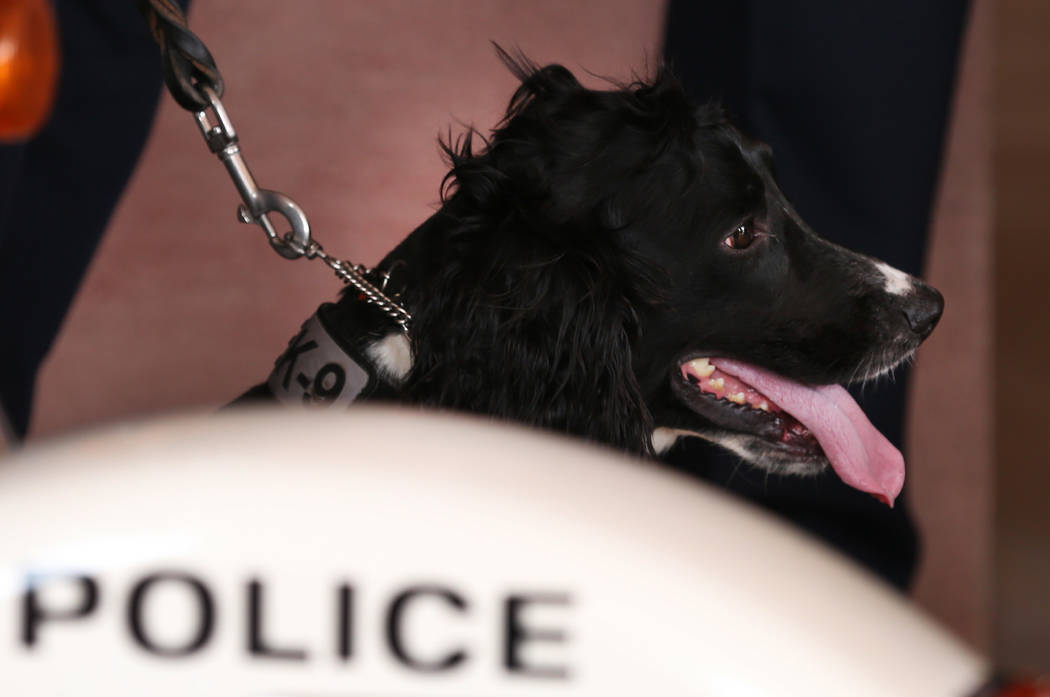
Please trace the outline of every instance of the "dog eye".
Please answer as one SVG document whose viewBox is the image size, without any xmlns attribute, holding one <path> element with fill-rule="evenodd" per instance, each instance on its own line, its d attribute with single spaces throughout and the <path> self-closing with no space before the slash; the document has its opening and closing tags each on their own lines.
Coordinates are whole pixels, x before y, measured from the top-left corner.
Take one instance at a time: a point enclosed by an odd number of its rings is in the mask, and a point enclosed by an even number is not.
<svg viewBox="0 0 1050 697">
<path fill-rule="evenodd" d="M 733 249 L 744 249 L 750 246 L 756 238 L 751 222 L 741 223 L 731 234 L 722 241 L 726 246 Z"/>
</svg>

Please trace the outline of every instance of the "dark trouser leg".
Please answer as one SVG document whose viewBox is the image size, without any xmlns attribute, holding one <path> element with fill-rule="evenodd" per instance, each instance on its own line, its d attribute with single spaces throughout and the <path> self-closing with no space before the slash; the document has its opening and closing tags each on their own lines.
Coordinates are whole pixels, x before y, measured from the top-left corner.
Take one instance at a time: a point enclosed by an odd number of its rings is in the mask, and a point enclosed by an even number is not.
<svg viewBox="0 0 1050 697">
<path fill-rule="evenodd" d="M 819 234 L 918 275 L 922 270 L 961 38 L 968 7 L 968 0 L 892 1 L 785 0 L 671 0 L 665 56 L 697 99 L 721 99 L 739 126 L 774 147 L 780 184 L 800 213 Z M 908 512 L 906 492 L 893 511 L 842 484 L 832 473 L 815 479 L 777 478 L 739 468 L 734 459 L 694 440 L 670 455 L 672 463 L 728 488 L 802 525 L 904 589 L 912 580 L 918 551 L 917 537 Z M 899 370 L 896 380 L 855 394 L 874 424 L 896 444 L 901 446 L 908 373 Z"/>
<path fill-rule="evenodd" d="M 37 373 L 56 336 L 114 208 L 130 176 L 150 130 L 161 86 L 160 57 L 146 24 L 131 0 L 56 0 L 62 55 L 59 90 L 53 114 L 45 128 L 28 143 L 0 147 L 0 303 L 0 401 L 16 436 L 23 437 L 28 430 Z"/>
</svg>

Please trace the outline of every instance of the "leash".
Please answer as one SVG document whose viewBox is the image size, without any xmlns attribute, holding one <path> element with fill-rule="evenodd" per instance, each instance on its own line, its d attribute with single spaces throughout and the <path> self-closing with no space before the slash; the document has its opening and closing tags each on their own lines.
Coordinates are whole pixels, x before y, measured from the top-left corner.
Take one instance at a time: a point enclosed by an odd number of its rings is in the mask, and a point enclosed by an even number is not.
<svg viewBox="0 0 1050 697">
<path fill-rule="evenodd" d="M 174 0 L 137 0 L 138 7 L 144 16 L 160 49 L 166 86 L 177 103 L 192 113 L 209 149 L 223 163 L 243 202 L 238 207 L 238 219 L 243 223 L 260 225 L 272 248 L 284 259 L 321 259 L 345 283 L 356 289 L 365 301 L 377 306 L 407 334 L 412 317 L 401 305 L 384 293 L 391 269 L 384 274 L 381 287 L 377 288 L 367 278 L 374 270 L 329 255 L 314 237 L 304 210 L 285 194 L 258 186 L 243 156 L 236 130 L 221 100 L 225 85 L 214 59 L 204 43 L 189 29 L 183 12 Z M 270 214 L 281 215 L 291 227 L 290 231 L 279 235 Z"/>
</svg>

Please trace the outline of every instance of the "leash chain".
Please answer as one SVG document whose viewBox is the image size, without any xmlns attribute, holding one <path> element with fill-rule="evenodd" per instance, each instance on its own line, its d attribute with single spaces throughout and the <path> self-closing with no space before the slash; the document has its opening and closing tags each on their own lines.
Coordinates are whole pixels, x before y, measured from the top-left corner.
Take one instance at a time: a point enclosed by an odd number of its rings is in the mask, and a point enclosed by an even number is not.
<svg viewBox="0 0 1050 697">
<path fill-rule="evenodd" d="M 237 211 L 240 222 L 260 224 L 274 250 L 285 259 L 318 258 L 330 267 L 342 281 L 358 290 L 365 301 L 375 305 L 407 333 L 411 316 L 401 305 L 383 293 L 390 274 L 385 275 L 382 288 L 378 288 L 365 277 L 373 272 L 369 268 L 330 256 L 312 236 L 309 222 L 302 208 L 284 193 L 258 187 L 242 155 L 237 134 L 220 98 L 224 89 L 224 83 L 212 56 L 202 41 L 187 28 L 184 15 L 174 0 L 137 0 L 162 53 L 165 79 L 170 92 L 180 106 L 192 112 L 209 148 L 225 166 L 242 199 Z M 270 218 L 271 212 L 283 216 L 291 226 L 291 230 L 283 235 L 279 234 Z"/>
<path fill-rule="evenodd" d="M 320 244 L 313 240 L 303 252 L 303 256 L 311 259 L 318 258 L 328 265 L 344 283 L 352 286 L 362 294 L 367 302 L 375 305 L 400 326 L 403 332 L 408 333 L 411 316 L 404 308 L 384 294 L 382 290 L 377 288 L 366 279 L 365 275 L 371 273 L 370 269 L 362 265 L 353 264 L 328 255 Z M 383 285 L 388 280 L 390 276 L 385 276 Z"/>
</svg>

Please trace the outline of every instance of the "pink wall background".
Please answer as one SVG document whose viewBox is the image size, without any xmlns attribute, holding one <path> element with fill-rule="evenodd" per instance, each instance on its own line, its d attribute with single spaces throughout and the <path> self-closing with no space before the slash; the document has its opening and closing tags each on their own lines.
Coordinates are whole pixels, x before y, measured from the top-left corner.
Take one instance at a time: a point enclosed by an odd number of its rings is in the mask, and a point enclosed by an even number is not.
<svg viewBox="0 0 1050 697">
<path fill-rule="evenodd" d="M 436 145 L 436 135 L 470 122 L 485 131 L 497 121 L 516 83 L 496 59 L 488 40 L 524 49 L 539 62 L 560 61 L 578 73 L 626 77 L 658 59 L 663 4 L 641 0 L 591 2 L 472 0 L 362 2 L 233 0 L 221 3 L 197 1 L 190 25 L 210 46 L 228 83 L 226 105 L 240 133 L 244 153 L 260 185 L 288 193 L 307 211 L 318 239 L 335 255 L 372 264 L 433 210 L 444 169 Z M 224 404 L 267 375 L 272 362 L 303 318 L 342 287 L 319 262 L 286 262 L 271 251 L 258 228 L 235 223 L 237 197 L 220 164 L 207 151 L 190 116 L 165 97 L 152 138 L 41 378 L 33 438 L 120 419 Z M 988 579 L 990 521 L 988 383 L 972 366 L 988 362 L 987 270 L 982 260 L 988 238 L 987 21 L 979 19 L 971 32 L 935 229 L 930 277 L 948 296 L 948 314 L 920 356 L 914 394 L 909 458 L 914 506 L 926 537 L 926 558 L 917 592 L 920 601 L 972 643 L 987 647 L 989 614 Z M 978 18 L 983 17 L 986 0 L 978 0 Z"/>
</svg>

